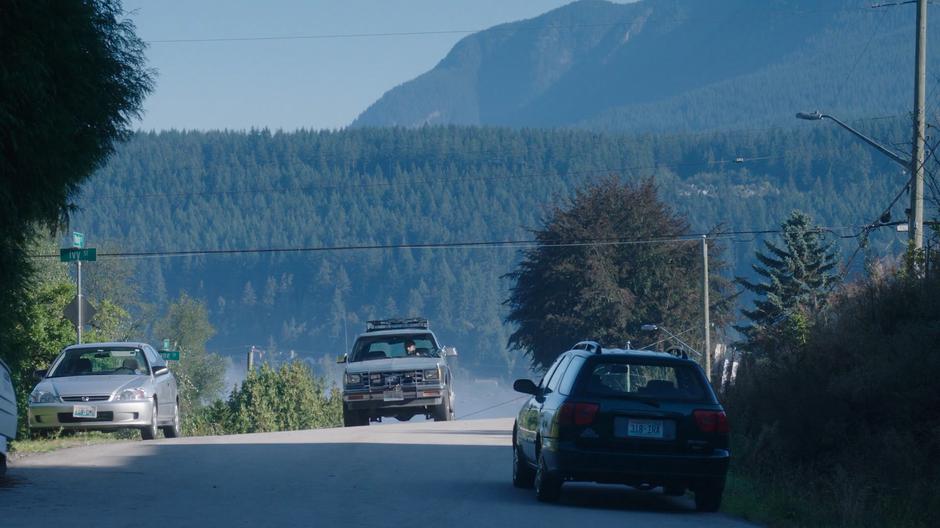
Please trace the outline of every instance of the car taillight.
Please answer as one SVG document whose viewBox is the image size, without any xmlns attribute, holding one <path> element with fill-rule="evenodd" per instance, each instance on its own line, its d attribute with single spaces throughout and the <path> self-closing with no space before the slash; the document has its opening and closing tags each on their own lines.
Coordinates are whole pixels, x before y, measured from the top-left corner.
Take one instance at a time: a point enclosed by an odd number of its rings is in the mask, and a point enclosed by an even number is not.
<svg viewBox="0 0 940 528">
<path fill-rule="evenodd" d="M 558 421 L 559 425 L 572 425 L 583 426 L 592 424 L 599 409 L 599 405 L 592 403 L 564 403 L 558 411 Z"/>
<path fill-rule="evenodd" d="M 701 410 L 697 410 L 693 413 L 696 424 L 701 431 L 707 433 L 721 433 L 725 434 L 729 433 L 730 428 L 726 413 L 723 411 Z"/>
</svg>

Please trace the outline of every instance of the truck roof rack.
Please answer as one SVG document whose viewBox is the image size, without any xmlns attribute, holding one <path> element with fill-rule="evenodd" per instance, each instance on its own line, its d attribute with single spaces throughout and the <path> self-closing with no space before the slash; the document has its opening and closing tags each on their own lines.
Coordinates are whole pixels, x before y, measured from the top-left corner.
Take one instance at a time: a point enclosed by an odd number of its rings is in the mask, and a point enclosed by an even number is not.
<svg viewBox="0 0 940 528">
<path fill-rule="evenodd" d="M 398 329 L 420 329 L 429 330 L 429 321 L 424 318 L 398 318 L 396 319 L 391 319 L 371 320 L 367 321 L 367 332 Z"/>
</svg>

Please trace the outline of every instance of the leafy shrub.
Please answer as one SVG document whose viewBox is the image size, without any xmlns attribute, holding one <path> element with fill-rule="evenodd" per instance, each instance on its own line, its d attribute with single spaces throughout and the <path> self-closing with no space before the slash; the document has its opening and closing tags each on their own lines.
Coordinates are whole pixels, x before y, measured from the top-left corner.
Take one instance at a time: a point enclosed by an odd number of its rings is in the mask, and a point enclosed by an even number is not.
<svg viewBox="0 0 940 528">
<path fill-rule="evenodd" d="M 241 386 L 235 388 L 225 402 L 219 400 L 192 413 L 184 419 L 184 429 L 189 435 L 233 434 L 308 429 L 340 426 L 342 422 L 342 396 L 335 387 L 329 388 L 323 378 L 314 376 L 308 366 L 301 362 L 293 362 L 276 369 L 266 365 L 250 372 Z"/>
</svg>

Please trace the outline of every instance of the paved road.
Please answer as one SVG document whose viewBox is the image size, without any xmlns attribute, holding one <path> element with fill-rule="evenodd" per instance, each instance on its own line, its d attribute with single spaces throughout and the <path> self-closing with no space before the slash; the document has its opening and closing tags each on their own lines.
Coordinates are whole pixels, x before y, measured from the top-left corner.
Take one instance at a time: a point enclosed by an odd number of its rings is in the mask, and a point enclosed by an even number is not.
<svg viewBox="0 0 940 528">
<path fill-rule="evenodd" d="M 375 427 L 133 442 L 75 448 L 14 461 L 8 480 L 0 486 L 0 527 L 91 526 L 98 528 L 142 526 L 220 526 L 231 527 L 314 526 L 383 527 L 578 526 L 742 527 L 751 525 L 719 514 L 696 514 L 690 497 L 670 498 L 656 492 L 641 492 L 622 486 L 566 485 L 561 505 L 538 504 L 532 491 L 515 489 L 510 483 L 510 418 L 433 423 L 403 423 Z"/>
</svg>

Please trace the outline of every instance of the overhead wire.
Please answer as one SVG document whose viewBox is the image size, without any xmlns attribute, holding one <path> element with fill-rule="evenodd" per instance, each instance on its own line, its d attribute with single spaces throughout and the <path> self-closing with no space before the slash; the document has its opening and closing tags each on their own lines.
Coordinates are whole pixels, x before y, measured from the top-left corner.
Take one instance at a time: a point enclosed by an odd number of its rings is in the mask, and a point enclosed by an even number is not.
<svg viewBox="0 0 940 528">
<path fill-rule="evenodd" d="M 229 42 L 289 41 L 298 40 L 321 40 L 375 38 L 386 38 L 455 35 L 465 35 L 486 32 L 505 32 L 534 31 L 558 29 L 572 29 L 604 27 L 633 26 L 634 20 L 588 24 L 549 24 L 543 25 L 530 23 L 526 21 L 503 23 L 489 28 L 382 32 L 332 33 L 297 35 L 273 35 L 251 36 L 215 37 L 169 38 L 144 40 L 148 44 L 222 43 Z M 778 14 L 806 15 L 827 12 L 855 12 L 868 11 L 870 8 L 824 8 L 808 10 L 800 9 L 792 10 L 772 9 L 771 12 Z"/>
</svg>

